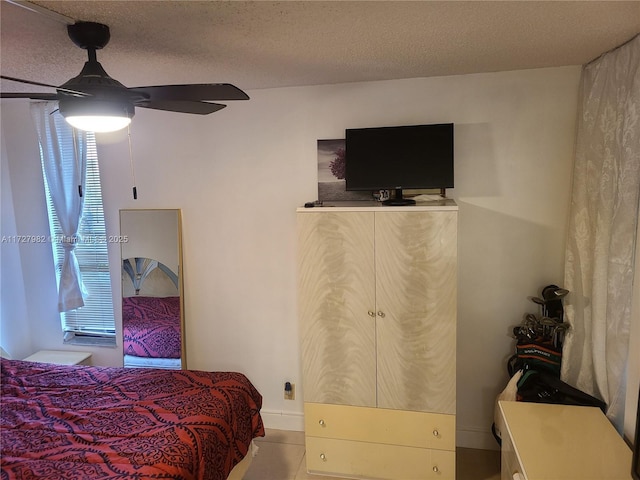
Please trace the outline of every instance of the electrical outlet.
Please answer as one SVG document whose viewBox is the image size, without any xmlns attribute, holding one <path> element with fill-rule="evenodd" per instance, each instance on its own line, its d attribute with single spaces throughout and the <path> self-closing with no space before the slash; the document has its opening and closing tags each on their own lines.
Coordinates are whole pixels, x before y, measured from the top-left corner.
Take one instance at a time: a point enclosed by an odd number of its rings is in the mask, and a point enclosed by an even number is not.
<svg viewBox="0 0 640 480">
<path fill-rule="evenodd" d="M 284 389 L 284 399 L 287 400 L 295 400 L 295 384 L 290 382 L 285 382 Z"/>
</svg>

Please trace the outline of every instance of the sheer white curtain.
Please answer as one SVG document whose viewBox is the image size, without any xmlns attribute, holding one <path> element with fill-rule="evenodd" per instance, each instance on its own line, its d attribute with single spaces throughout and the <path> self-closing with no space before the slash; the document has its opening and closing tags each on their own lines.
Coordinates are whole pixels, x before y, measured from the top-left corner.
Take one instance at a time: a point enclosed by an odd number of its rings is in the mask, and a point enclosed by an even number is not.
<svg viewBox="0 0 640 480">
<path fill-rule="evenodd" d="M 572 196 L 566 252 L 565 287 L 572 292 L 566 303 L 566 316 L 572 327 L 564 346 L 562 376 L 564 381 L 604 400 L 608 405 L 607 416 L 622 431 L 634 276 L 634 259 L 638 221 L 640 186 L 640 35 L 583 67 L 581 86 L 581 104 L 579 112 Z M 640 281 L 640 271 L 635 280 Z"/>
<path fill-rule="evenodd" d="M 86 159 L 86 133 L 80 132 L 74 135 L 70 127 L 59 113 L 55 112 L 58 104 L 49 102 L 39 102 L 31 104 L 31 111 L 38 135 L 42 156 L 45 181 L 50 192 L 55 212 L 63 233 L 63 238 L 51 240 L 62 242 L 65 253 L 61 268 L 58 290 L 58 305 L 60 313 L 84 306 L 84 290 L 76 256 L 74 251 L 78 238 L 78 228 L 82 214 L 84 197 L 80 196 L 79 187 L 84 184 Z"/>
</svg>

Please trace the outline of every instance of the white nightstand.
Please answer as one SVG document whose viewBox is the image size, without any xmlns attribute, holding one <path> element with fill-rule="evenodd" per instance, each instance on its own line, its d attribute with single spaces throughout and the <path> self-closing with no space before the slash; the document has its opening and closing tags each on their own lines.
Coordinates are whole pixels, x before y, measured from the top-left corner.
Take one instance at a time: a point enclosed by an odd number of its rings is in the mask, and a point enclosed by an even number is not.
<svg viewBox="0 0 640 480">
<path fill-rule="evenodd" d="M 65 365 L 91 365 L 91 353 L 89 352 L 65 351 L 41 350 L 24 359 L 26 361 L 38 362 Z"/>
<path fill-rule="evenodd" d="M 594 479 L 603 480 L 631 480 L 631 450 L 599 408 L 591 407 L 505 401 L 500 401 L 498 405 L 506 428 L 502 433 L 502 453 L 501 480 L 539 480 L 543 479 L 576 480 Z"/>
</svg>

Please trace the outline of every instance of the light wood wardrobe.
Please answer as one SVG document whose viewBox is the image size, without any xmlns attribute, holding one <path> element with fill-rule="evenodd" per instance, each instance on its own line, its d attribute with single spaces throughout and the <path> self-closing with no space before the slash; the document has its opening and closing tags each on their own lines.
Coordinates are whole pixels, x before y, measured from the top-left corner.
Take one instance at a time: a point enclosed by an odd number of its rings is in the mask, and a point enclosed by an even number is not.
<svg viewBox="0 0 640 480">
<path fill-rule="evenodd" d="M 390 207 L 327 207 L 297 209 L 299 310 L 305 410 L 305 432 L 308 472 L 320 474 L 409 480 L 432 478 L 455 480 L 456 343 L 457 207 L 451 199 L 424 206 Z"/>
</svg>

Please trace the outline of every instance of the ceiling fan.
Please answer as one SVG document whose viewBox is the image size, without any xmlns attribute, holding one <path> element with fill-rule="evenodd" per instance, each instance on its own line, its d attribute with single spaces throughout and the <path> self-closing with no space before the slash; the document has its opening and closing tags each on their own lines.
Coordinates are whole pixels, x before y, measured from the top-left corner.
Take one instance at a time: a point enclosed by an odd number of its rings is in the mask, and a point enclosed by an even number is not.
<svg viewBox="0 0 640 480">
<path fill-rule="evenodd" d="M 147 86 L 128 88 L 108 75 L 102 66 L 97 60 L 96 51 L 106 46 L 110 39 L 110 31 L 108 26 L 100 23 L 79 21 L 67 26 L 68 35 L 75 45 L 88 51 L 88 59 L 79 75 L 58 86 L 1 75 L 2 79 L 33 85 L 55 88 L 57 93 L 20 93 L 0 92 L 0 98 L 24 98 L 59 101 L 59 111 L 69 123 L 79 129 L 97 131 L 113 131 L 126 127 L 134 115 L 136 107 L 184 113 L 206 115 L 227 107 L 212 101 L 248 100 L 249 96 L 237 87 L 227 83 Z M 109 127 L 97 123 L 96 117 L 108 117 L 112 119 Z"/>
</svg>

